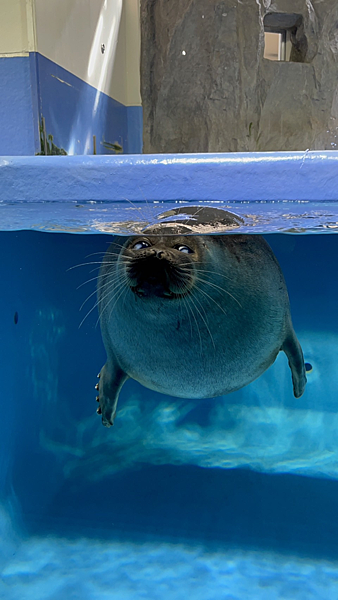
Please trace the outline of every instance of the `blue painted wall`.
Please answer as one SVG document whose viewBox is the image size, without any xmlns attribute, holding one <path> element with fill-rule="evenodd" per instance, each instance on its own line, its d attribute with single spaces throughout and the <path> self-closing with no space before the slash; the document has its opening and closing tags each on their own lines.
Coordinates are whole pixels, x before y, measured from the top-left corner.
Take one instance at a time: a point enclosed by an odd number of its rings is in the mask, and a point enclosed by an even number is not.
<svg viewBox="0 0 338 600">
<path fill-rule="evenodd" d="M 32 83 L 32 76 L 30 66 L 30 62 L 28 57 L 14 57 L 10 58 L 0 58 L 1 103 L 0 118 L 0 155 L 31 155 L 35 153 L 37 141 L 36 116 L 36 104 L 34 101 Z"/>
<path fill-rule="evenodd" d="M 32 155 L 40 150 L 39 135 L 39 118 L 45 117 L 47 134 L 52 134 L 56 145 L 65 149 L 68 153 L 80 155 L 93 153 L 93 134 L 97 141 L 97 154 L 107 154 L 112 153 L 103 146 L 103 140 L 111 143 L 118 142 L 123 148 L 123 153 L 140 153 L 142 149 L 142 107 L 127 107 L 97 90 L 52 61 L 37 53 L 31 53 L 29 57 L 11 58 L 0 58 L 0 75 L 3 89 L 2 108 L 0 115 L 1 134 L 0 139 L 0 155 Z"/>
<path fill-rule="evenodd" d="M 128 154 L 138 154 L 142 152 L 143 144 L 143 114 L 142 107 L 138 106 L 131 106 L 127 108 L 127 121 L 128 129 L 127 140 Z"/>
</svg>

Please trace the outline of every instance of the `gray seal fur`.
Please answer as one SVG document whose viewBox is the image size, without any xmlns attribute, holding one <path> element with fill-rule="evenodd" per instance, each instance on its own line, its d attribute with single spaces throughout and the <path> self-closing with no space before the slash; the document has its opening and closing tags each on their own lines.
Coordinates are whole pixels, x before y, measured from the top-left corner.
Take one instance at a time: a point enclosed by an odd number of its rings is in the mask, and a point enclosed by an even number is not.
<svg viewBox="0 0 338 600">
<path fill-rule="evenodd" d="M 245 386 L 260 376 L 275 360 L 281 350 L 287 355 L 292 377 L 294 395 L 297 399 L 303 394 L 306 382 L 303 354 L 292 325 L 287 289 L 281 269 L 268 243 L 260 235 L 214 235 L 210 236 L 154 235 L 150 232 L 140 236 L 116 237 L 104 256 L 98 279 L 98 303 L 102 336 L 107 354 L 107 361 L 99 375 L 98 393 L 99 413 L 105 426 L 110 427 L 114 421 L 120 390 L 127 379 L 132 378 L 148 388 L 161 393 L 183 398 L 208 398 L 228 394 Z"/>
</svg>

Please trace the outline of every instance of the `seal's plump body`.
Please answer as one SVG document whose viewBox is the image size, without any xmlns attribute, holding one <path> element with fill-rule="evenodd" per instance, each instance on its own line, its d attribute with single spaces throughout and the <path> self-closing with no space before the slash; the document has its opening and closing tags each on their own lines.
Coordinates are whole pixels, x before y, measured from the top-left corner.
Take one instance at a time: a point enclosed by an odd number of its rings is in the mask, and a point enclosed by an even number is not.
<svg viewBox="0 0 338 600">
<path fill-rule="evenodd" d="M 98 295 L 101 330 L 107 354 L 107 362 L 100 374 L 98 397 L 103 424 L 109 427 L 113 423 L 120 389 L 129 376 L 148 388 L 162 393 L 185 398 L 205 398 L 228 394 L 245 386 L 261 375 L 275 360 L 281 349 L 287 354 L 292 374 L 294 394 L 297 398 L 302 395 L 306 382 L 303 354 L 291 322 L 288 294 L 282 272 L 270 247 L 260 235 L 189 236 L 143 235 L 128 238 L 116 237 L 104 257 L 98 281 Z"/>
</svg>

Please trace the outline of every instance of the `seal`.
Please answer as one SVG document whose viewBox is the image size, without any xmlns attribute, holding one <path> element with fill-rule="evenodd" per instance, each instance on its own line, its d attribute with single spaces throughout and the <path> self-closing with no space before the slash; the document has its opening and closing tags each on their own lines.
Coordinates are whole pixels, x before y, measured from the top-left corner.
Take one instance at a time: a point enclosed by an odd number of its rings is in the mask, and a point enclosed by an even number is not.
<svg viewBox="0 0 338 600">
<path fill-rule="evenodd" d="M 144 231 L 141 236 L 115 237 L 104 257 L 98 279 L 98 301 L 101 330 L 108 360 L 100 372 L 97 386 L 99 406 L 97 412 L 102 415 L 103 425 L 110 427 L 114 421 L 120 390 L 127 379 L 132 378 L 151 390 L 182 398 L 208 398 L 228 394 L 245 386 L 260 376 L 275 360 L 280 351 L 284 351 L 287 356 L 292 376 L 294 397 L 298 398 L 303 394 L 306 382 L 303 354 L 292 325 L 288 294 L 282 271 L 268 243 L 259 235 L 232 234 L 228 235 L 165 235 L 159 225 Z"/>
</svg>

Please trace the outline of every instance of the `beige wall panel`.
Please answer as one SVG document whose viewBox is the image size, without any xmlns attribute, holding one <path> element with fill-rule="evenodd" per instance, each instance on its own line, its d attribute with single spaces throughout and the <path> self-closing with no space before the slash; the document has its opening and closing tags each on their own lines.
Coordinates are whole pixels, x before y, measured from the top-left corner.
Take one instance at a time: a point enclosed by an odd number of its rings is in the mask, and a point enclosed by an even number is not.
<svg viewBox="0 0 338 600">
<path fill-rule="evenodd" d="M 33 21 L 32 14 L 32 0 L 0 0 L 0 55 L 18 55 L 26 54 L 35 49 Z"/>
</svg>

